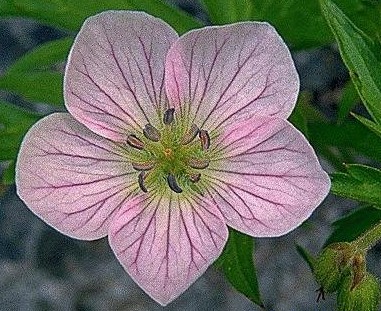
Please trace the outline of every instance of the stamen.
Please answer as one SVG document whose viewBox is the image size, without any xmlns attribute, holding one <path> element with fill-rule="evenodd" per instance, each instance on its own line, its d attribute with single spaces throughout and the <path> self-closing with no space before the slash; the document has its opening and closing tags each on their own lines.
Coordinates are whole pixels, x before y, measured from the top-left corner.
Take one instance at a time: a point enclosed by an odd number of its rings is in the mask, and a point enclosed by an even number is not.
<svg viewBox="0 0 381 311">
<path fill-rule="evenodd" d="M 181 141 L 181 144 L 184 145 L 188 144 L 192 142 L 199 132 L 199 129 L 197 125 L 193 124 L 192 124 L 190 128 L 183 137 Z"/>
<path fill-rule="evenodd" d="M 210 162 L 209 160 L 205 159 L 200 159 L 192 158 L 188 160 L 188 165 L 193 168 L 196 169 L 204 169 L 208 167 Z"/>
<path fill-rule="evenodd" d="M 143 192 L 147 193 L 148 191 L 144 184 L 145 175 L 145 171 L 141 171 L 138 176 L 138 183 L 140 188 Z"/>
<path fill-rule="evenodd" d="M 164 124 L 168 125 L 172 123 L 174 119 L 174 114 L 175 110 L 174 108 L 170 108 L 166 110 L 164 114 L 163 120 Z"/>
<path fill-rule="evenodd" d="M 146 124 L 143 130 L 143 133 L 146 138 L 152 141 L 157 142 L 160 140 L 161 136 L 160 132 L 153 126 L 150 124 Z"/>
<path fill-rule="evenodd" d="M 144 144 L 136 135 L 132 134 L 130 134 L 127 138 L 127 144 L 134 148 L 141 150 L 144 149 Z"/>
<path fill-rule="evenodd" d="M 201 178 L 201 174 L 199 173 L 195 174 L 193 173 L 189 175 L 189 180 L 194 183 L 198 182 L 200 179 Z"/>
<path fill-rule="evenodd" d="M 210 145 L 210 138 L 209 133 L 205 130 L 200 130 L 199 132 L 199 136 L 201 143 L 201 147 L 203 151 L 205 151 L 209 149 Z"/>
<path fill-rule="evenodd" d="M 155 165 L 155 161 L 148 161 L 144 162 L 131 162 L 133 168 L 138 171 L 147 171 L 152 169 Z"/>
<path fill-rule="evenodd" d="M 167 179 L 168 184 L 171 190 L 177 193 L 181 193 L 183 191 L 179 186 L 177 183 L 175 176 L 171 174 L 168 174 Z"/>
</svg>

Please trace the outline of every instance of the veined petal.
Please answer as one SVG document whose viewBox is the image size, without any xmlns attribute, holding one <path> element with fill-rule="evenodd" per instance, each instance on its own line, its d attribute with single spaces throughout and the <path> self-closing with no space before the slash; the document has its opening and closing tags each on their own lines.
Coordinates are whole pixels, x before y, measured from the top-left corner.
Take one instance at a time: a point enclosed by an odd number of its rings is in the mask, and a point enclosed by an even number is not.
<svg viewBox="0 0 381 311">
<path fill-rule="evenodd" d="M 221 253 L 228 236 L 228 231 L 221 214 L 216 208 L 204 199 L 200 198 L 187 199 L 182 197 L 181 203 L 175 193 L 169 200 L 154 195 L 141 195 L 128 202 L 113 219 L 110 229 L 109 242 L 115 254 L 127 272 L 144 291 L 160 304 L 165 305 L 173 300 L 191 285 Z"/>
<path fill-rule="evenodd" d="M 213 155 L 208 170 L 203 171 L 203 177 L 207 184 L 207 191 L 224 216 L 228 225 L 249 235 L 261 237 L 282 235 L 295 228 L 308 218 L 329 192 L 330 182 L 328 175 L 323 171 L 312 148 L 302 134 L 288 122 L 277 118 L 263 117 L 253 117 L 245 121 L 225 129 L 223 133 L 214 143 Z"/>
<path fill-rule="evenodd" d="M 112 142 L 93 133 L 66 113 L 57 113 L 48 116 L 38 122 L 29 130 L 22 143 L 16 166 L 16 183 L 18 195 L 35 214 L 59 231 L 69 236 L 81 239 L 96 239 L 106 235 L 109 223 L 112 216 L 129 197 L 132 190 L 137 187 L 136 175 L 124 155 L 123 149 Z"/>
<path fill-rule="evenodd" d="M 170 46 L 178 38 L 176 33 L 167 23 L 142 12 L 114 11 L 107 11 L 87 19 L 79 32 L 71 51 L 66 69 L 64 86 L 65 104 L 70 113 L 79 121 L 98 134 L 115 141 L 125 141 L 127 136 L 132 129 L 140 129 L 147 123 L 154 125 L 158 123 L 158 112 L 167 106 L 164 88 L 164 69 L 165 57 Z"/>
<path fill-rule="evenodd" d="M 232 25 L 213 27 L 208 27 L 192 31 L 179 38 L 172 46 L 168 53 L 166 60 L 166 89 L 170 102 L 185 114 L 190 116 L 190 121 L 210 130 L 214 129 L 243 117 L 258 116 L 274 116 L 287 119 L 295 104 L 299 88 L 299 79 L 288 48 L 272 26 L 266 23 L 256 22 L 244 22 Z"/>
</svg>

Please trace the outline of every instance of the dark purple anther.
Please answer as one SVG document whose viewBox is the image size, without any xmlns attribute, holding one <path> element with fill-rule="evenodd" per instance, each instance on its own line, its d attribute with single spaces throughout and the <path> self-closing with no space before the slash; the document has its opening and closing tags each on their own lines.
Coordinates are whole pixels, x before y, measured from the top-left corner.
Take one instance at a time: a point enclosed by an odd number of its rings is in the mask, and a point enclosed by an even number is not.
<svg viewBox="0 0 381 311">
<path fill-rule="evenodd" d="M 160 132 L 153 126 L 150 124 L 146 124 L 143 130 L 143 133 L 146 138 L 152 141 L 157 142 L 160 140 L 161 136 Z"/>
<path fill-rule="evenodd" d="M 174 108 L 170 108 L 166 110 L 164 114 L 163 120 L 164 124 L 168 125 L 172 123 L 174 119 L 174 114 L 175 110 Z"/>
<path fill-rule="evenodd" d="M 144 162 L 131 162 L 133 168 L 138 171 L 147 171 L 152 169 L 155 165 L 155 161 L 148 161 Z"/>
<path fill-rule="evenodd" d="M 127 138 L 127 144 L 134 148 L 141 150 L 144 149 L 144 144 L 136 135 L 132 134 L 130 134 Z"/>
<path fill-rule="evenodd" d="M 177 193 L 181 193 L 183 191 L 179 186 L 177 183 L 175 176 L 172 174 L 168 174 L 167 179 L 168 184 L 171 190 Z"/>
<path fill-rule="evenodd" d="M 145 172 L 143 171 L 141 171 L 138 176 L 138 183 L 140 188 L 143 192 L 147 193 L 148 191 L 144 184 L 145 174 Z"/>
<path fill-rule="evenodd" d="M 201 176 L 201 174 L 199 173 L 195 174 L 190 174 L 189 177 L 190 181 L 194 183 L 198 182 L 200 180 Z"/>
<path fill-rule="evenodd" d="M 188 165 L 193 168 L 196 169 L 204 169 L 208 167 L 210 162 L 209 160 L 205 159 L 200 159 L 192 158 L 188 160 Z"/>
<path fill-rule="evenodd" d="M 203 151 L 205 151 L 209 149 L 210 145 L 210 138 L 209 133 L 205 130 L 200 130 L 199 132 L 199 136 L 201 143 L 201 147 Z"/>
<path fill-rule="evenodd" d="M 192 124 L 190 128 L 187 132 L 183 137 L 181 141 L 181 144 L 184 145 L 191 143 L 197 135 L 199 133 L 199 129 L 197 125 L 193 124 Z"/>
</svg>

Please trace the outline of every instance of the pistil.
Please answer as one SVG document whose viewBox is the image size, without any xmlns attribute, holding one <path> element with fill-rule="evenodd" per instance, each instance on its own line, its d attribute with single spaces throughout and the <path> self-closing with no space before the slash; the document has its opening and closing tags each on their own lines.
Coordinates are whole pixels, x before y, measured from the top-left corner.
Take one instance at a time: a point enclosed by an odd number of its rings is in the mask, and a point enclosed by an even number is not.
<svg viewBox="0 0 381 311">
<path fill-rule="evenodd" d="M 193 171 L 206 169 L 209 165 L 210 161 L 204 153 L 210 148 L 210 140 L 209 133 L 205 130 L 200 130 L 196 124 L 192 124 L 185 132 L 179 119 L 180 124 L 174 124 L 175 118 L 175 108 L 169 108 L 164 113 L 162 122 L 162 126 L 158 129 L 149 123 L 145 125 L 142 131 L 144 136 L 131 134 L 127 136 L 127 144 L 133 148 L 141 151 L 138 153 L 134 152 L 131 162 L 132 168 L 139 172 L 138 177 L 138 183 L 140 188 L 143 192 L 147 192 L 146 182 L 149 188 L 154 187 L 161 187 L 164 179 L 169 188 L 176 193 L 182 193 L 184 190 L 197 191 L 201 190 L 194 184 L 200 181 L 201 177 L 200 173 Z M 194 141 L 198 134 L 200 142 Z"/>
</svg>

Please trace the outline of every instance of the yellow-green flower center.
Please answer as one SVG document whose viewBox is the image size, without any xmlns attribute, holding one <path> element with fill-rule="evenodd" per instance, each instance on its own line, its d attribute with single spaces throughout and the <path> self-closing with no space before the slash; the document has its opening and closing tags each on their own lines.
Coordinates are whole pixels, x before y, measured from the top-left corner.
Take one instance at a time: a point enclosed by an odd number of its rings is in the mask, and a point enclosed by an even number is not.
<svg viewBox="0 0 381 311">
<path fill-rule="evenodd" d="M 161 126 L 156 128 L 150 124 L 146 124 L 142 132 L 129 135 L 126 143 L 131 147 L 129 151 L 132 166 L 137 172 L 137 180 L 140 188 L 143 192 L 147 192 L 153 189 L 161 192 L 165 192 L 169 189 L 176 193 L 181 193 L 184 191 L 192 191 L 201 192 L 197 184 L 201 177 L 201 171 L 207 168 L 210 160 L 208 153 L 210 142 L 210 138 L 208 132 L 204 130 L 200 130 L 195 123 L 189 126 L 179 120 L 175 120 L 174 109 L 168 109 L 164 114 Z"/>
</svg>

